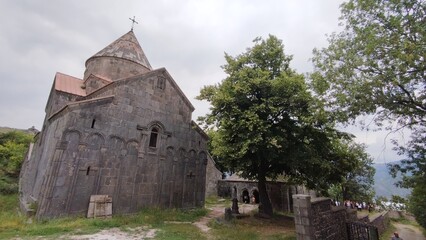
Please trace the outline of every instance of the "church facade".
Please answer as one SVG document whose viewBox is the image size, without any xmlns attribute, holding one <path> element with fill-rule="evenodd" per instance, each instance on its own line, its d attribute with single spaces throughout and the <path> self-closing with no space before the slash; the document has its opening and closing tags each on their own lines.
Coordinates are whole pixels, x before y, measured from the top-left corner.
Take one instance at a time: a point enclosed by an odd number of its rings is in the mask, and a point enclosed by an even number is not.
<svg viewBox="0 0 426 240">
<path fill-rule="evenodd" d="M 21 210 L 35 212 L 37 218 L 49 218 L 70 215 L 83 215 L 87 213 L 90 195 L 107 195 L 111 197 L 113 214 L 122 214 L 135 212 L 144 207 L 187 208 L 203 206 L 205 198 L 206 168 L 209 156 L 207 150 L 208 137 L 191 119 L 194 108 L 165 68 L 153 69 L 150 64 L 133 32 L 130 31 L 91 57 L 86 62 L 86 70 L 82 79 L 60 73 L 56 73 L 45 110 L 46 114 L 42 131 L 37 136 L 22 166 L 20 182 L 20 192 Z"/>
</svg>

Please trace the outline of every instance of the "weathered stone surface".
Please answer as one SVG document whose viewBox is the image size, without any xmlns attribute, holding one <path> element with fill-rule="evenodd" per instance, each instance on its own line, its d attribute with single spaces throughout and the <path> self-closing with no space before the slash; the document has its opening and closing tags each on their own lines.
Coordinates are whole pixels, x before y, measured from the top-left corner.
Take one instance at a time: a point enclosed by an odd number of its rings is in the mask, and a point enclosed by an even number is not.
<svg viewBox="0 0 426 240">
<path fill-rule="evenodd" d="M 212 158 L 209 158 L 208 160 L 206 172 L 206 196 L 217 196 L 218 185 L 218 181 L 222 179 L 222 173 L 216 168 L 215 163 Z"/>
<path fill-rule="evenodd" d="M 240 203 L 259 203 L 258 189 L 256 181 L 240 180 L 218 180 L 217 188 L 217 192 L 218 196 L 223 197 L 233 198 L 234 187 L 237 189 L 236 194 L 237 194 L 237 198 Z M 267 182 L 267 189 L 269 198 L 274 209 L 281 211 L 293 212 L 293 206 L 292 195 L 296 193 L 306 193 L 310 192 L 303 187 L 295 186 L 282 182 Z"/>
<path fill-rule="evenodd" d="M 347 239 L 347 223 L 355 221 L 359 223 L 363 221 L 361 218 L 357 218 L 356 211 L 352 211 L 351 209 L 345 209 L 343 206 L 339 207 L 332 207 L 330 198 L 317 198 L 311 199 L 311 196 L 298 194 L 300 195 L 293 195 L 294 207 L 294 216 L 297 239 L 343 240 Z M 380 226 L 385 226 L 386 222 L 386 217 L 379 218 L 370 223 L 367 216 L 367 223 L 378 227 L 380 233 Z M 362 232 L 365 234 L 368 232 Z"/>
<path fill-rule="evenodd" d="M 112 198 L 107 195 L 93 195 L 90 197 L 90 201 L 88 210 L 87 214 L 87 218 L 99 218 L 99 217 L 103 218 L 107 218 L 112 216 Z"/>
<path fill-rule="evenodd" d="M 109 195 L 114 203 L 112 213 L 131 213 L 148 206 L 186 208 L 203 206 L 206 188 L 206 167 L 209 156 L 207 152 L 207 136 L 191 119 L 194 108 L 164 67 L 153 71 L 143 56 L 144 66 L 137 61 L 130 61 L 128 56 L 123 57 L 99 54 L 87 61 L 86 81 L 81 80 L 81 85 L 87 93 L 77 95 L 57 89 L 53 85 L 46 108 L 46 116 L 41 133 L 37 135 L 36 141 L 29 156 L 24 162 L 20 182 L 21 186 L 20 199 L 24 210 L 30 203 L 38 206 L 36 215 L 39 219 L 69 215 L 83 215 L 87 213 L 91 195 Z M 132 31 L 122 37 L 126 41 L 130 38 L 134 37 Z M 121 44 L 118 49 L 124 53 L 122 41 L 115 41 Z M 80 81 L 73 78 L 69 81 Z M 115 49 L 110 45 L 107 49 Z M 130 47 L 135 48 L 134 43 Z"/>
<path fill-rule="evenodd" d="M 226 221 L 231 221 L 233 218 L 232 209 L 230 208 L 225 208 L 225 212 L 224 217 Z"/>
</svg>

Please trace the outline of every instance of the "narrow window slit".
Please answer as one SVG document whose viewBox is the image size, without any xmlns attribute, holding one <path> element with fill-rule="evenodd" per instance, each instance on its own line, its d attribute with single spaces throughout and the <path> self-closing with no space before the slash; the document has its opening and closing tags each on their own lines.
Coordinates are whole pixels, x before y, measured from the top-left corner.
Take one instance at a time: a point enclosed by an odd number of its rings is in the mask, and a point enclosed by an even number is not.
<svg viewBox="0 0 426 240">
<path fill-rule="evenodd" d="M 149 144 L 149 147 L 151 147 L 155 148 L 157 145 L 158 130 L 157 128 L 153 128 L 151 132 Z"/>
<path fill-rule="evenodd" d="M 88 166 L 86 173 L 86 175 L 89 175 L 90 171 L 90 166 Z"/>
<path fill-rule="evenodd" d="M 97 119 L 93 119 L 92 121 L 91 128 L 94 128 L 96 120 Z"/>
</svg>

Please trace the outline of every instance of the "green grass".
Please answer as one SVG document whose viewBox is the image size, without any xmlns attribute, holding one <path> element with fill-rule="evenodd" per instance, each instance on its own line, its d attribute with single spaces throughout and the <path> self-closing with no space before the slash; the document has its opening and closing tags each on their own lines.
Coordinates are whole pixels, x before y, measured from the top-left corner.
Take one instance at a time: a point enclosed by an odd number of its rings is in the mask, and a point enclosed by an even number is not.
<svg viewBox="0 0 426 240">
<path fill-rule="evenodd" d="M 264 240 L 296 240 L 296 236 L 294 227 L 294 223 L 291 213 L 274 212 L 274 216 L 270 219 L 260 219 L 253 216 L 257 212 L 257 208 L 250 213 L 250 217 L 239 219 L 234 219 L 228 223 L 222 219 L 218 220 L 214 220 L 208 225 L 213 229 L 209 232 L 213 239 L 218 240 L 225 240 L 229 239 L 240 240 L 252 239 L 254 240 L 259 239 Z M 205 202 L 206 208 L 217 206 L 230 207 L 232 203 L 231 199 L 227 198 L 226 199 L 215 197 L 208 197 Z"/>
<path fill-rule="evenodd" d="M 208 208 L 214 206 L 220 205 L 225 207 L 226 206 L 231 206 L 232 204 L 232 200 L 229 198 L 220 198 L 216 196 L 210 196 L 205 199 L 205 207 Z"/>
<path fill-rule="evenodd" d="M 131 215 L 118 215 L 108 219 L 89 219 L 81 217 L 69 217 L 50 220 L 29 222 L 27 218 L 18 214 L 18 199 L 17 195 L 0 195 L 0 239 L 9 239 L 14 237 L 29 238 L 39 236 L 54 238 L 60 235 L 69 234 L 89 234 L 97 232 L 103 229 L 117 227 L 123 230 L 143 226 L 158 229 L 158 239 L 172 239 L 171 236 L 181 236 L 177 239 L 202 239 L 200 231 L 194 226 L 190 224 L 176 224 L 164 223 L 168 221 L 179 222 L 193 222 L 207 214 L 208 210 L 199 208 L 190 210 L 165 209 L 147 208 L 140 211 L 139 213 Z"/>
<path fill-rule="evenodd" d="M 222 240 L 229 239 L 241 240 L 250 239 L 257 240 L 255 239 L 278 240 L 295 240 L 296 238 L 293 219 L 280 213 L 275 213 L 271 219 L 262 219 L 252 216 L 240 219 L 233 219 L 232 221 L 228 222 L 222 220 L 218 220 L 211 222 L 210 226 L 212 229 L 211 235 L 216 237 L 214 239 Z"/>
<path fill-rule="evenodd" d="M 390 239 L 393 235 L 393 234 L 396 230 L 396 229 L 391 222 L 388 227 L 389 228 L 386 228 L 385 232 L 383 232 L 380 236 L 380 240 L 386 240 Z"/>
<path fill-rule="evenodd" d="M 215 220 L 208 225 L 212 228 L 208 235 L 204 234 L 195 226 L 191 224 L 207 214 L 208 210 L 203 208 L 188 210 L 147 208 L 140 211 L 139 213 L 131 215 L 116 215 L 109 219 L 89 219 L 82 217 L 68 217 L 49 220 L 29 222 L 27 218 L 18 214 L 18 199 L 17 195 L 0 195 L 0 239 L 9 239 L 13 238 L 30 239 L 38 238 L 49 239 L 53 239 L 63 235 L 75 235 L 92 234 L 100 231 L 104 229 L 117 228 L 130 233 L 136 229 L 142 227 L 145 229 L 156 229 L 156 234 L 155 239 L 165 240 L 194 239 L 245 239 L 288 240 L 292 240 L 296 239 L 294 228 L 294 223 L 291 218 L 280 213 L 276 213 L 271 219 L 259 219 L 252 216 L 227 222 L 220 220 Z M 230 199 L 209 198 L 206 201 L 206 207 L 220 205 L 230 206 Z"/>
</svg>

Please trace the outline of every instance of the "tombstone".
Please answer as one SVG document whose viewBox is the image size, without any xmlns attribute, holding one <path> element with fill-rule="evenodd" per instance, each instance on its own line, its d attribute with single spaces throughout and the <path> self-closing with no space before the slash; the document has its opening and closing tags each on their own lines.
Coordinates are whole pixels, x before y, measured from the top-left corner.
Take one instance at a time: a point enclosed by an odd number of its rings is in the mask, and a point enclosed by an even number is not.
<svg viewBox="0 0 426 240">
<path fill-rule="evenodd" d="M 233 217 L 231 208 L 225 208 L 225 220 L 228 221 L 232 220 Z"/>
<path fill-rule="evenodd" d="M 232 213 L 237 214 L 239 214 L 238 200 L 237 197 L 237 188 L 236 186 L 232 187 L 234 188 L 233 194 L 232 205 Z"/>
<path fill-rule="evenodd" d="M 232 213 L 235 214 L 239 214 L 238 200 L 235 198 L 232 200 Z"/>
</svg>

